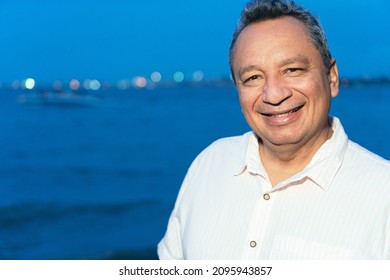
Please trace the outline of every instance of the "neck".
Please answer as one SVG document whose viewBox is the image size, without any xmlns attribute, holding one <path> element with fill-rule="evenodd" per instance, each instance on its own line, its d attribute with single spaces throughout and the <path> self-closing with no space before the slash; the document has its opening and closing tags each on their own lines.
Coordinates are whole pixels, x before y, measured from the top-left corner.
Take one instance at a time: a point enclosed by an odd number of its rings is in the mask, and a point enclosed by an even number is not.
<svg viewBox="0 0 390 280">
<path fill-rule="evenodd" d="M 332 135 L 333 131 L 329 125 L 317 137 L 313 137 L 306 141 L 302 141 L 299 143 L 280 145 L 265 144 L 260 138 L 259 141 L 259 151 L 261 160 L 273 186 L 277 185 L 279 183 L 303 170 L 310 162 L 317 151 Z"/>
</svg>

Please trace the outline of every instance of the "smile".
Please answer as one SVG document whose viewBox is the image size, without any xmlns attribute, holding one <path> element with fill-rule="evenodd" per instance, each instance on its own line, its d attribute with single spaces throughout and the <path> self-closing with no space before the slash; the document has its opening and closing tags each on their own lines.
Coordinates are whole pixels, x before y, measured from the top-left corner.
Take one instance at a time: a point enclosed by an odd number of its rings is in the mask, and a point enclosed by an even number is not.
<svg viewBox="0 0 390 280">
<path fill-rule="evenodd" d="M 284 117 L 296 112 L 300 110 L 304 105 L 300 105 L 302 106 L 299 106 L 295 108 L 288 111 L 280 112 L 281 113 L 276 112 L 268 113 L 260 113 L 263 115 L 269 117 Z"/>
</svg>

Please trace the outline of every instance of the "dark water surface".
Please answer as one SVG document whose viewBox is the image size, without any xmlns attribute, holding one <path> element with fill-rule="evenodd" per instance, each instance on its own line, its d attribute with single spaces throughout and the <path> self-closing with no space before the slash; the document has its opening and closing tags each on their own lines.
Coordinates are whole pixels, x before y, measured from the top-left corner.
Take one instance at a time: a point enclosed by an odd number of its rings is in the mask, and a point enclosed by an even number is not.
<svg viewBox="0 0 390 280">
<path fill-rule="evenodd" d="M 164 233 L 167 221 L 183 177 L 193 158 L 210 143 L 220 137 L 242 134 L 248 130 L 240 110 L 235 88 L 183 88 L 136 90 L 130 92 L 106 91 L 99 93 L 101 101 L 98 105 L 89 107 L 28 105 L 18 103 L 18 93 L 0 91 L 0 130 L 0 249 L 0 259 L 156 259 L 156 245 Z M 351 139 L 389 159 L 390 87 L 343 88 L 333 103 L 332 114 L 339 117 Z"/>
</svg>

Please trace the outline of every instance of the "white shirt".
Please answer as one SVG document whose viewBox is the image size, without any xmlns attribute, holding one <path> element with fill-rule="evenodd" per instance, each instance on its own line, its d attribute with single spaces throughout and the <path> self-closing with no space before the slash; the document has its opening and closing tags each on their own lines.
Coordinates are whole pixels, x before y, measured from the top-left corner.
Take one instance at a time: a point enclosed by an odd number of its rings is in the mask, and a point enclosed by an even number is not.
<svg viewBox="0 0 390 280">
<path fill-rule="evenodd" d="M 208 147 L 195 159 L 185 178 L 169 221 L 167 232 L 158 246 L 159 259 L 390 259 L 390 162 L 366 150 L 348 139 L 338 119 L 333 117 L 333 135 L 317 152 L 310 163 L 304 170 L 273 187 L 259 157 L 257 138 L 252 131 L 238 137 L 220 139 Z"/>
</svg>

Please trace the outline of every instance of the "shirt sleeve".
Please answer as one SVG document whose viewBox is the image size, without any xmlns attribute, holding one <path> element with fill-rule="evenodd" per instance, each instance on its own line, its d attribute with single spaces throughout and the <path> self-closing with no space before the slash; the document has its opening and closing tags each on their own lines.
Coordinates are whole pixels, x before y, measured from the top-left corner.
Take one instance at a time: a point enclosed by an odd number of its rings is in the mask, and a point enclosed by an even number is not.
<svg viewBox="0 0 390 280">
<path fill-rule="evenodd" d="M 183 260 L 185 256 L 184 257 L 182 234 L 182 222 L 183 218 L 180 210 L 182 199 L 186 191 L 192 183 L 192 179 L 198 167 L 199 162 L 201 155 L 199 155 L 193 162 L 190 167 L 185 177 L 179 192 L 175 205 L 169 220 L 166 232 L 163 238 L 157 246 L 157 250 L 158 256 L 160 260 Z"/>
<path fill-rule="evenodd" d="M 173 212 L 168 223 L 168 227 L 165 235 L 158 245 L 158 249 L 157 249 L 159 260 L 180 260 L 184 259 L 183 254 L 181 242 L 180 229 L 180 223 Z"/>
</svg>

